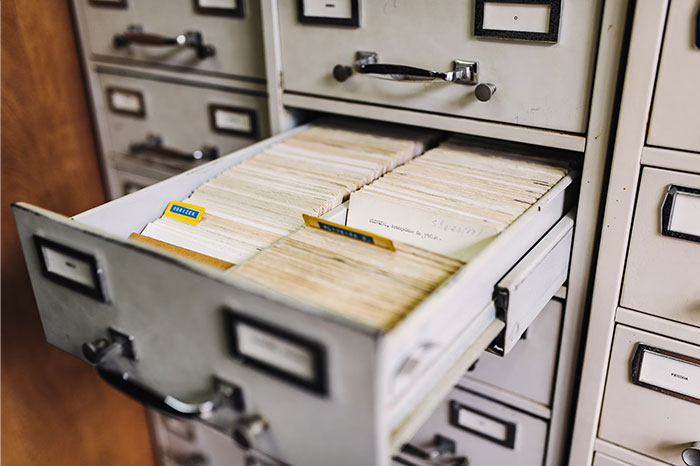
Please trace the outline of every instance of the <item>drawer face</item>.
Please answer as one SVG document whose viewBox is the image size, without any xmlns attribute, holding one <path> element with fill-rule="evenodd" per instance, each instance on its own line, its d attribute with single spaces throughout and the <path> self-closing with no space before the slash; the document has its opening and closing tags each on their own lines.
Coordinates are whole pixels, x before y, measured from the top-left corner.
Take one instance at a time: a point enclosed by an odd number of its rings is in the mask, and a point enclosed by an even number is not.
<svg viewBox="0 0 700 466">
<path fill-rule="evenodd" d="M 480 119 L 578 133 L 585 133 L 600 12 L 600 1 L 584 0 L 564 1 L 558 43 L 552 44 L 536 41 L 477 38 L 474 34 L 475 0 L 444 0 L 437 2 L 390 2 L 362 1 L 360 7 L 360 28 L 302 23 L 298 20 L 297 1 L 278 1 L 279 8 L 285 91 L 416 110 L 447 115 Z M 444 72 L 452 71 L 453 60 L 478 61 L 478 82 L 495 84 L 497 91 L 489 101 L 483 102 L 476 99 L 474 85 L 439 82 L 425 83 L 389 81 L 361 75 L 356 71 L 343 83 L 333 78 L 335 65 L 354 66 L 356 51 L 377 52 L 380 63 L 398 64 Z"/>
<path fill-rule="evenodd" d="M 264 67 L 260 2 L 251 0 L 154 0 L 146 2 L 134 0 L 75 0 L 84 13 L 86 31 L 89 43 L 84 45 L 95 59 L 107 58 L 135 60 L 146 64 L 169 65 L 244 78 L 253 78 L 257 81 L 263 81 L 265 72 Z M 174 38 L 189 31 L 201 32 L 203 44 L 212 45 L 216 50 L 214 55 L 200 59 L 195 49 L 186 47 L 140 45 L 135 43 L 122 47 L 115 47 L 115 36 L 127 32 L 130 26 L 140 26 L 143 32 Z M 198 4 L 204 6 L 208 4 L 234 7 L 205 10 L 196 8 Z M 237 6 L 242 13 L 242 17 L 234 15 Z M 126 5 L 122 8 L 114 4 Z M 212 14 L 218 11 L 223 14 Z"/>
<path fill-rule="evenodd" d="M 156 155 L 147 150 L 134 151 L 133 147 L 149 142 L 149 136 L 158 136 L 163 146 L 188 155 L 199 149 L 206 153 L 206 147 L 215 147 L 221 156 L 248 145 L 269 134 L 266 98 L 248 94 L 229 92 L 202 87 L 101 73 L 99 77 L 106 103 L 104 107 L 108 126 L 111 146 L 109 150 L 118 164 L 129 164 L 130 159 L 146 167 L 151 163 L 149 176 L 153 178 L 163 178 L 191 168 L 198 162 L 192 157 L 185 158 L 174 155 Z M 139 108 L 143 108 L 142 117 L 136 114 Z M 129 167 L 120 168 L 132 171 Z"/>
<path fill-rule="evenodd" d="M 489 353 L 485 353 L 480 357 L 475 369 L 465 374 L 469 378 L 473 378 L 510 391 L 547 406 L 550 406 L 560 337 L 560 331 L 564 304 L 556 300 L 551 300 L 527 331 L 526 338 L 520 340 L 514 349 L 504 357 L 499 356 Z"/>
<path fill-rule="evenodd" d="M 646 345 L 689 358 L 700 360 L 700 347 L 681 342 L 617 324 L 613 343 L 599 431 L 599 437 L 638 452 L 672 464 L 682 466 L 681 452 L 693 442 L 700 440 L 700 404 L 663 393 L 651 388 L 632 383 L 633 378 L 631 374 L 639 344 Z M 698 391 L 700 376 L 700 367 L 687 363 L 679 363 L 677 359 L 668 359 L 646 351 L 636 378 L 650 386 L 672 388 L 678 391 L 689 392 Z"/>
<path fill-rule="evenodd" d="M 472 392 L 455 388 L 422 427 L 410 442 L 412 446 L 428 451 L 435 443 L 436 433 L 456 442 L 456 455 L 468 457 L 470 466 L 485 466 L 515 464 L 522 466 L 542 466 L 547 438 L 548 425 L 545 421 L 490 400 Z M 410 458 L 404 450 L 403 457 Z"/>
<path fill-rule="evenodd" d="M 700 196 L 700 176 L 652 168 L 643 168 L 624 279 L 621 302 L 623 306 L 700 327 L 700 286 L 697 273 L 700 262 Z M 665 224 L 669 228 L 668 235 L 679 231 L 681 237 L 667 236 L 661 234 Z M 678 190 L 668 193 L 669 187 L 678 186 Z M 668 215 L 662 215 L 665 204 Z M 696 190 L 697 195 L 689 191 Z"/>
<path fill-rule="evenodd" d="M 684 150 L 700 152 L 700 85 L 700 44 L 694 45 L 696 40 L 700 42 L 700 21 L 697 17 L 700 6 L 700 1 L 696 0 L 671 1 L 667 20 L 651 115 L 648 137 L 648 144 Z"/>
</svg>

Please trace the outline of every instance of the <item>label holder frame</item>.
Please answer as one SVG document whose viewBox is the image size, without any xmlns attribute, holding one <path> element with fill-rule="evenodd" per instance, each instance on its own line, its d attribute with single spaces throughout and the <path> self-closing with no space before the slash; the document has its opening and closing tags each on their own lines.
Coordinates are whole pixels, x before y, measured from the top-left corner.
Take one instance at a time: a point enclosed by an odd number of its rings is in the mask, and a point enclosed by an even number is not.
<svg viewBox="0 0 700 466">
<path fill-rule="evenodd" d="M 241 313 L 229 307 L 224 307 L 224 319 L 229 351 L 234 360 L 247 367 L 252 368 L 273 377 L 324 397 L 329 396 L 328 383 L 327 358 L 326 349 L 318 342 L 301 335 L 286 330 L 264 321 Z M 245 354 L 240 351 L 236 328 L 239 323 L 252 327 L 257 330 L 297 346 L 301 347 L 311 355 L 313 362 L 313 380 L 309 381 L 290 372 Z"/>
<path fill-rule="evenodd" d="M 630 374 L 631 382 L 635 385 L 655 391 L 662 394 L 700 405 L 700 399 L 651 384 L 640 380 L 641 370 L 645 352 L 650 352 L 669 359 L 673 359 L 681 361 L 685 363 L 692 364 L 700 367 L 700 359 L 674 352 L 650 345 L 644 343 L 638 342 L 635 349 L 632 360 L 630 370 Z"/>
</svg>

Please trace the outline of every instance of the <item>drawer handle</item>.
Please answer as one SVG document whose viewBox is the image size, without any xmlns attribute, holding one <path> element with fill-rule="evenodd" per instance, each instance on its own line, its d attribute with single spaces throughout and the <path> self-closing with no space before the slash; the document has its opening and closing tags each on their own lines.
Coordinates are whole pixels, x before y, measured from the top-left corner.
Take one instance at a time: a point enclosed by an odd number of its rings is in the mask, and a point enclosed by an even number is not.
<svg viewBox="0 0 700 466">
<path fill-rule="evenodd" d="M 379 63 L 378 53 L 374 52 L 367 52 L 357 51 L 354 69 L 359 73 L 382 79 L 409 82 L 447 82 L 474 85 L 478 83 L 478 63 L 473 61 L 454 60 L 452 71 L 444 72 L 435 71 L 406 65 L 388 64 Z M 333 76 L 337 81 L 342 82 L 346 80 L 352 75 L 353 69 L 339 64 L 334 67 Z"/>
<path fill-rule="evenodd" d="M 113 46 L 117 49 L 125 48 L 132 44 L 144 46 L 163 46 L 184 47 L 194 49 L 199 59 L 207 58 L 215 55 L 216 51 L 215 47 L 210 44 L 206 44 L 201 33 L 196 31 L 187 31 L 174 37 L 169 37 L 151 33 L 144 32 L 142 26 L 130 25 L 124 33 L 116 34 L 113 38 Z"/>
<path fill-rule="evenodd" d="M 684 463 L 688 466 L 700 466 L 700 442 L 694 442 L 692 445 L 684 449 L 681 456 Z"/>
<path fill-rule="evenodd" d="M 218 409 L 224 407 L 229 407 L 240 412 L 244 407 L 242 391 L 237 387 L 217 379 L 215 394 L 209 399 L 202 402 L 191 403 L 183 401 L 169 395 L 162 394 L 134 378 L 131 372 L 126 367 L 136 359 L 133 348 L 133 337 L 128 336 L 110 329 L 112 341 L 102 338 L 83 344 L 83 353 L 87 360 L 95 364 L 98 373 L 105 382 L 144 405 L 171 416 L 183 419 L 191 419 L 208 417 Z"/>
<path fill-rule="evenodd" d="M 194 161 L 199 160 L 212 160 L 219 157 L 219 151 L 217 147 L 213 146 L 204 146 L 200 149 L 192 152 L 188 152 L 173 148 L 164 145 L 162 137 L 153 134 L 149 134 L 144 141 L 131 144 L 130 151 L 132 155 L 136 155 L 144 153 L 153 153 L 174 158 Z"/>
<path fill-rule="evenodd" d="M 467 458 L 462 456 L 456 458 L 454 455 L 456 451 L 456 445 L 455 441 L 439 434 L 435 434 L 433 442 L 433 446 L 427 449 L 422 448 L 409 443 L 403 445 L 401 451 L 405 454 L 431 463 L 436 460 L 439 460 L 439 464 L 443 465 L 460 466 L 468 466 L 469 462 Z M 444 460 L 449 457 L 449 462 Z"/>
</svg>

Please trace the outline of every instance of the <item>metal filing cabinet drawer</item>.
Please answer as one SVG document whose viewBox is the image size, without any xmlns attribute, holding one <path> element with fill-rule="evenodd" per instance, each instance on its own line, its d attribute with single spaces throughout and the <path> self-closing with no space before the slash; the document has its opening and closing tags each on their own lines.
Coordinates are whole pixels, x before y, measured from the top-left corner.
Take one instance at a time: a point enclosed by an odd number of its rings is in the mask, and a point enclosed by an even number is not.
<svg viewBox="0 0 700 466">
<path fill-rule="evenodd" d="M 477 393 L 456 387 L 420 429 L 410 442 L 410 446 L 403 449 L 401 457 L 409 461 L 435 449 L 441 441 L 449 440 L 455 443 L 455 453 L 444 453 L 445 464 L 452 464 L 447 458 L 454 456 L 468 458 L 470 466 L 516 465 L 521 466 L 542 466 L 544 459 L 544 452 L 547 441 L 548 425 L 545 421 L 482 396 Z"/>
<path fill-rule="evenodd" d="M 691 151 L 700 152 L 700 68 L 700 2 L 696 0 L 675 0 L 671 2 L 667 20 L 650 121 L 648 137 L 648 144 Z"/>
<path fill-rule="evenodd" d="M 618 324 L 615 332 L 605 392 L 599 431 L 600 438 L 671 464 L 680 466 L 684 465 L 681 456 L 683 450 L 700 439 L 700 347 Z"/>
<path fill-rule="evenodd" d="M 548 407 L 551 402 L 560 336 L 560 331 L 564 304 L 557 300 L 552 300 L 542 311 L 538 317 L 527 330 L 527 334 L 507 356 L 502 357 L 489 353 L 484 353 L 479 359 L 474 369 L 469 371 L 465 377 L 482 381 L 520 395 Z"/>
<path fill-rule="evenodd" d="M 492 293 L 502 277 L 518 275 L 524 289 L 537 295 L 551 291 L 540 309 L 562 284 L 566 273 L 553 280 L 552 270 L 567 271 L 569 246 L 573 224 L 571 215 L 564 216 L 570 176 L 564 178 L 453 277 L 418 306 L 395 327 L 384 333 L 289 299 L 271 290 L 264 291 L 219 271 L 125 238 L 157 217 L 171 200 L 185 197 L 202 182 L 305 127 L 299 127 L 70 219 L 24 204 L 15 205 L 17 221 L 48 341 L 83 359 L 81 344 L 106 336 L 116 342 L 129 335 L 138 359 L 118 358 L 130 374 L 126 385 L 136 384 L 145 398 L 201 401 L 214 394 L 228 393 L 229 405 L 203 420 L 226 432 L 238 432 L 259 414 L 267 420 L 269 427 L 254 440 L 253 447 L 287 463 L 306 466 L 325 465 L 389 464 L 391 453 L 408 440 L 479 355 L 507 324 L 498 319 Z M 327 380 L 326 392 L 317 394 L 233 360 L 226 344 L 232 330 L 224 324 L 225 309 L 233 309 L 278 330 L 277 335 L 293 335 L 323 348 L 325 363 L 320 366 Z M 81 294 L 42 275 L 40 254 L 45 254 L 46 240 L 80 253 L 79 257 L 99 270 L 95 294 Z M 539 310 L 524 307 L 516 314 L 525 322 Z M 433 351 L 408 365 L 409 360 L 427 345 Z M 313 439 L 314 449 L 298 449 L 301 439 Z M 527 303 L 513 288 L 511 298 L 514 303 Z M 558 257 L 556 265 L 541 259 Z"/>
<path fill-rule="evenodd" d="M 359 1 L 358 26 L 333 24 L 318 15 L 332 15 L 312 7 L 319 2 L 278 0 L 285 92 L 339 99 L 447 115 L 480 119 L 578 133 L 584 133 L 586 128 L 601 6 L 601 1 L 574 0 L 524 7 L 506 1 L 494 6 L 494 2 L 455 0 L 400 2 Z M 455 60 L 478 62 L 478 71 L 471 84 L 402 82 L 377 79 L 358 73 L 355 53 L 359 52 L 376 52 L 379 64 L 397 64 L 443 72 L 451 71 Z M 477 100 L 474 82 L 495 85 L 496 93 L 486 102 Z M 482 36 L 475 36 L 477 5 L 483 10 Z M 386 78 L 404 73 L 405 69 L 392 68 L 384 71 Z M 491 88 L 482 86 L 479 94 L 483 99 L 489 96 Z M 523 28 L 550 33 L 523 32 Z M 299 16 L 304 7 L 307 12 L 304 19 Z M 522 30 L 512 34 L 502 29 Z M 333 2 L 346 6 L 353 2 Z M 558 26 L 558 34 L 552 34 Z"/>
<path fill-rule="evenodd" d="M 643 170 L 624 278 L 621 302 L 623 306 L 700 327 L 700 282 L 698 275 L 700 264 L 700 175 L 695 175 L 646 167 Z"/>
<path fill-rule="evenodd" d="M 248 145 L 269 135 L 267 100 L 261 93 L 231 89 L 224 90 L 186 82 L 166 82 L 155 80 L 101 73 L 99 77 L 103 92 L 105 113 L 109 134 L 110 147 L 105 149 L 118 169 L 157 180 L 163 179 L 191 168 L 198 163 L 205 162 L 209 151 L 215 150 L 218 155 L 223 155 Z M 203 157 L 198 161 L 191 155 L 199 149 Z M 154 147 L 159 144 L 167 150 L 161 154 Z"/>
<path fill-rule="evenodd" d="M 265 76 L 260 11 L 260 2 L 256 0 L 151 0 L 147 1 L 129 0 L 75 0 L 78 13 L 83 19 L 87 43 L 85 47 L 93 59 L 143 65 L 168 65 L 175 68 L 196 70 L 219 75 L 262 82 Z M 157 46 L 139 43 L 139 38 L 132 34 L 130 46 L 125 44 L 126 34 L 135 26 L 140 27 L 142 33 L 159 36 L 150 40 L 152 42 L 159 38 L 172 39 L 191 31 L 201 34 L 201 44 L 215 48 L 214 56 L 204 56 L 208 51 L 199 52 L 196 48 L 171 45 Z M 227 6 L 230 8 L 206 8 L 207 5 Z M 148 38 L 141 38 L 142 43 Z"/>
</svg>

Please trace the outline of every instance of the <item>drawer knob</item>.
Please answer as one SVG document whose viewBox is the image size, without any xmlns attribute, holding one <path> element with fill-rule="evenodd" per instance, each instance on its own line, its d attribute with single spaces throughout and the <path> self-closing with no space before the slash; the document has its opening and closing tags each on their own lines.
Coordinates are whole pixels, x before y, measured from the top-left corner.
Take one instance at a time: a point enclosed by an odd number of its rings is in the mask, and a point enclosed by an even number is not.
<svg viewBox="0 0 700 466">
<path fill-rule="evenodd" d="M 216 48 L 210 44 L 206 44 L 201 33 L 197 31 L 187 31 L 174 37 L 170 37 L 157 34 L 149 33 L 144 32 L 142 27 L 135 25 L 130 25 L 124 33 L 116 34 L 113 38 L 113 48 L 118 49 L 125 48 L 133 44 L 143 46 L 158 46 L 156 47 L 168 46 L 194 49 L 199 60 L 216 55 Z"/>
<path fill-rule="evenodd" d="M 338 64 L 333 69 L 333 77 L 339 82 L 343 82 L 347 80 L 352 74 L 352 68 L 349 66 Z"/>
<path fill-rule="evenodd" d="M 240 447 L 247 450 L 252 446 L 255 438 L 268 428 L 268 421 L 258 414 L 240 418 L 237 422 L 233 432 L 233 437 Z"/>
<path fill-rule="evenodd" d="M 695 442 L 690 446 L 684 449 L 681 455 L 682 459 L 687 466 L 700 466 L 700 440 L 699 442 Z"/>
<path fill-rule="evenodd" d="M 482 102 L 489 101 L 493 95 L 496 91 L 496 86 L 491 83 L 481 83 L 476 86 L 475 91 L 475 95 L 478 100 Z"/>
</svg>

